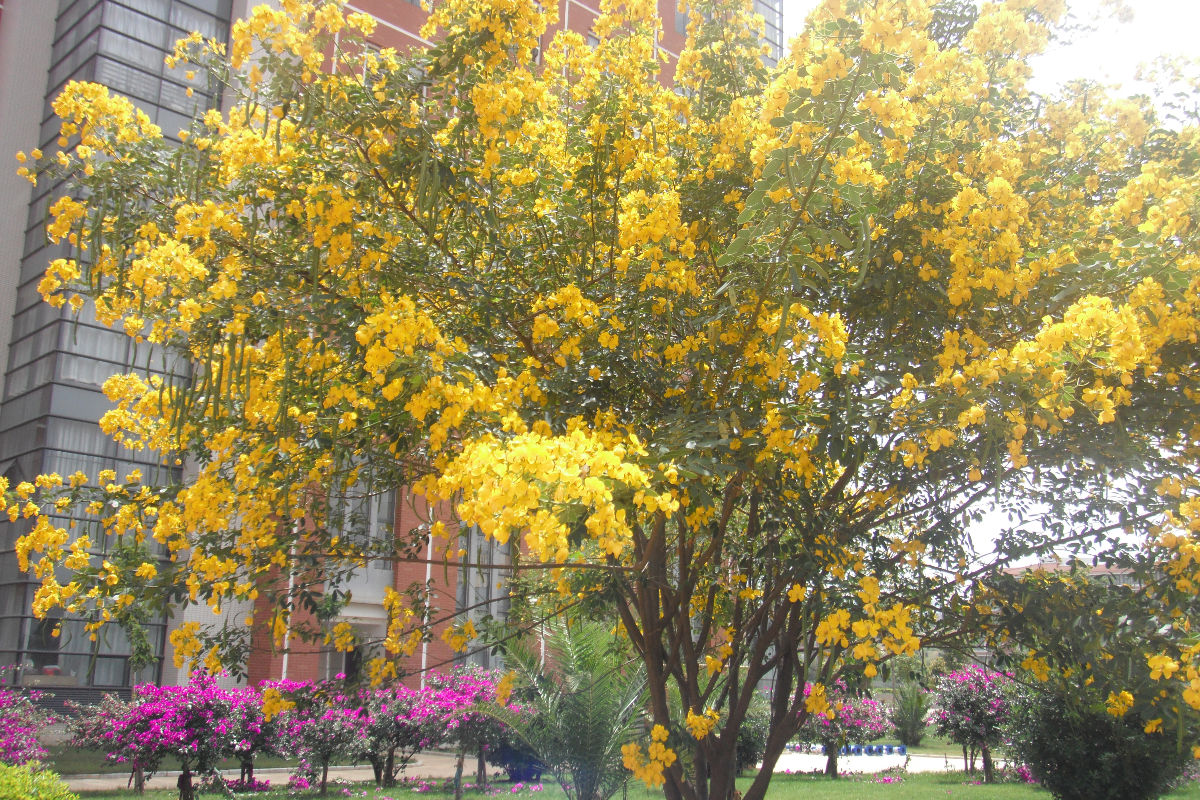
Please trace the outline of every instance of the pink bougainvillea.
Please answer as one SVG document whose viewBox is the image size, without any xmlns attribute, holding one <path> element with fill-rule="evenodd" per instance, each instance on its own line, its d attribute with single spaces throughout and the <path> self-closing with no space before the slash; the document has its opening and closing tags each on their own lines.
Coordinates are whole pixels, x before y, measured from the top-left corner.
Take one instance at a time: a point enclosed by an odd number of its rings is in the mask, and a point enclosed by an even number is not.
<svg viewBox="0 0 1200 800">
<path fill-rule="evenodd" d="M 54 721 L 52 715 L 36 707 L 34 703 L 37 693 L 24 693 L 14 689 L 0 687 L 0 762 L 16 766 L 39 760 L 47 753 L 38 742 L 37 731 Z"/>
<path fill-rule="evenodd" d="M 947 673 L 939 678 L 936 689 L 937 702 L 933 717 L 938 735 L 951 739 L 963 746 L 965 767 L 968 750 L 978 750 L 983 758 L 984 780 L 989 783 L 994 780 L 992 750 L 1001 741 L 1004 723 L 1010 714 L 1009 694 L 1012 684 L 1010 676 L 976 665 L 970 665 L 959 670 Z"/>
</svg>

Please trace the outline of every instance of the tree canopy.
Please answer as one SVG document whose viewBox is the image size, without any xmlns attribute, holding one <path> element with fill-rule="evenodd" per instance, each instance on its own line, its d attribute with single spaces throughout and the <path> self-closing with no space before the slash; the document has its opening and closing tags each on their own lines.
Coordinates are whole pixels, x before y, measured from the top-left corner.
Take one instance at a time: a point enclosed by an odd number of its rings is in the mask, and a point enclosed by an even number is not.
<svg viewBox="0 0 1200 800">
<path fill-rule="evenodd" d="M 736 735 L 760 681 L 773 679 L 772 728 L 762 773 L 744 796 L 761 798 L 777 755 L 809 714 L 829 711 L 826 687 L 958 633 L 977 567 L 964 526 L 990 504 L 1046 510 L 1047 524 L 1006 532 L 998 560 L 1073 541 L 1129 550 L 1113 531 L 1132 530 L 1182 586 L 1197 587 L 1197 210 L 1200 131 L 1194 118 L 1166 120 L 1149 100 L 1114 99 L 1085 84 L 1048 98 L 1030 91 L 1028 57 L 1046 45 L 1064 11 L 1062 1 L 825 0 L 777 67 L 765 68 L 749 2 L 693 1 L 687 42 L 672 76 L 663 74 L 654 1 L 602 2 L 593 44 L 562 31 L 534 51 L 555 12 L 530 0 L 444 0 L 428 18 L 429 49 L 405 54 L 358 45 L 373 20 L 330 3 L 283 2 L 235 25 L 229 46 L 191 36 L 170 61 L 215 83 L 228 105 L 198 117 L 176 145 L 128 102 L 95 85 L 70 83 L 57 100 L 63 150 L 24 169 L 69 174 L 76 191 L 53 204 L 48 233 L 75 246 L 75 257 L 53 262 L 41 289 L 51 303 L 84 306 L 153 350 L 185 354 L 187 374 L 114 376 L 104 387 L 116 406 L 101 423 L 121 443 L 195 465 L 182 485 L 149 485 L 139 476 L 42 476 L 43 500 L 93 522 L 73 527 L 40 513 L 18 552 L 42 580 L 36 611 L 62 606 L 101 625 L 139 597 L 214 606 L 263 597 L 275 614 L 241 629 L 186 624 L 172 637 L 178 658 L 238 662 L 255 624 L 272 625 L 280 641 L 298 604 L 337 598 L 352 570 L 369 559 L 401 557 L 432 530 L 456 564 L 458 542 L 442 520 L 379 544 L 345 523 L 358 502 L 403 483 L 500 542 L 521 540 L 513 569 L 547 576 L 528 613 L 550 615 L 567 604 L 604 603 L 646 666 L 653 736 L 625 756 L 640 777 L 686 800 L 731 797 Z M 379 680 L 420 640 L 423 615 L 394 593 Z M 126 559 L 88 555 L 102 537 Z M 345 647 L 354 637 L 346 624 L 325 634 Z M 687 719 L 676 719 L 668 686 L 680 697 Z"/>
</svg>

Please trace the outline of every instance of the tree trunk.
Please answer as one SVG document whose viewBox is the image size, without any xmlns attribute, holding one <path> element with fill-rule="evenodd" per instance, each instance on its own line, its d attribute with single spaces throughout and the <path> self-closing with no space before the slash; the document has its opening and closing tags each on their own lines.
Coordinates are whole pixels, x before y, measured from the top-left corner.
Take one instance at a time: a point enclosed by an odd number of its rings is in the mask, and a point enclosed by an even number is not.
<svg viewBox="0 0 1200 800">
<path fill-rule="evenodd" d="M 833 780 L 839 778 L 838 763 L 839 748 L 835 745 L 826 745 L 827 759 L 825 769 L 825 775 Z"/>
<path fill-rule="evenodd" d="M 391 747 L 388 751 L 384 768 L 383 785 L 386 788 L 394 787 L 396 782 L 395 753 L 395 747 Z"/>
<path fill-rule="evenodd" d="M 776 763 L 796 729 L 799 725 L 777 725 L 772 727 L 767 739 L 762 761 L 762 767 L 742 796 L 743 800 L 763 800 L 772 777 Z M 736 739 L 732 746 L 736 753 Z"/>
<path fill-rule="evenodd" d="M 477 755 L 477 787 L 481 788 L 487 785 L 487 765 L 483 746 L 480 745 Z"/>
<path fill-rule="evenodd" d="M 994 782 L 994 766 L 990 750 L 987 744 L 982 744 L 980 747 L 983 764 L 984 782 L 989 784 Z"/>
<path fill-rule="evenodd" d="M 244 785 L 248 785 L 252 784 L 254 777 L 253 756 L 246 756 L 241 759 L 241 779 Z"/>
<path fill-rule="evenodd" d="M 461 800 L 462 796 L 462 778 L 464 766 L 465 755 L 465 751 L 460 749 L 457 756 L 454 783 L 454 796 L 455 800 Z"/>
<path fill-rule="evenodd" d="M 131 772 L 130 779 L 127 783 L 127 788 L 132 784 L 135 793 L 140 795 L 145 793 L 145 773 L 141 766 L 135 766 Z"/>
<path fill-rule="evenodd" d="M 186 762 L 182 766 L 182 771 L 177 780 L 177 787 L 179 791 L 179 800 L 195 800 L 195 795 L 190 770 Z"/>
<path fill-rule="evenodd" d="M 697 774 L 695 785 L 699 795 L 707 790 L 707 800 L 732 800 L 737 796 L 736 783 L 738 772 L 736 749 L 732 752 L 724 752 L 724 748 L 720 748 L 713 752 L 707 753 L 703 759 L 702 764 L 708 778 L 706 787 L 705 775 Z"/>
<path fill-rule="evenodd" d="M 962 746 L 962 750 L 964 763 L 964 773 L 970 774 L 971 770 L 970 762 L 968 756 L 968 748 L 965 742 Z"/>
<path fill-rule="evenodd" d="M 324 797 L 327 793 L 327 784 L 329 764 L 329 759 L 327 758 L 323 761 L 319 786 L 319 794 Z"/>
</svg>

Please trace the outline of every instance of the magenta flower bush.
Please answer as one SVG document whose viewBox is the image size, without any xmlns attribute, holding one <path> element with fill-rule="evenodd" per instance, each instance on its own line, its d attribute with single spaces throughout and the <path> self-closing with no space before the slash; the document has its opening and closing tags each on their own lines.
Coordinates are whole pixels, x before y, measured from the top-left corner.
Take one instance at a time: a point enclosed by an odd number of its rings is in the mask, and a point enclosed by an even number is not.
<svg viewBox="0 0 1200 800">
<path fill-rule="evenodd" d="M 35 706 L 36 693 L 25 693 L 12 688 L 0 687 L 0 763 L 17 766 L 42 759 L 47 753 L 38 742 L 37 731 L 54 721 L 53 716 Z"/>
<path fill-rule="evenodd" d="M 1014 683 L 1009 676 L 974 664 L 940 676 L 935 690 L 936 706 L 932 716 L 938 735 L 951 739 L 963 746 L 965 767 L 968 750 L 978 750 L 983 759 L 984 781 L 989 783 L 994 781 L 992 750 L 1002 741 L 1004 726 L 1011 712 L 1010 694 Z"/>
<path fill-rule="evenodd" d="M 496 701 L 496 676 L 480 669 L 466 668 L 430 677 L 427 687 L 417 691 L 400 685 L 376 689 L 347 687 L 342 679 L 315 683 L 290 681 L 266 682 L 260 687 L 221 688 L 214 677 L 196 672 L 186 686 L 139 685 L 128 703 L 109 696 L 96 706 L 77 708 L 72 726 L 74 746 L 102 751 L 109 761 L 128 765 L 142 785 L 142 776 L 153 774 L 168 755 L 179 759 L 184 774 L 179 783 L 181 800 L 193 799 L 192 774 L 213 774 L 220 758 L 237 758 L 243 767 L 238 785 L 257 785 L 253 775 L 253 758 L 267 752 L 299 760 L 292 785 L 327 789 L 328 766 L 338 760 L 372 763 L 377 783 L 391 785 L 418 750 L 456 742 L 462 750 L 482 752 L 505 738 L 506 727 L 485 708 Z M 14 709 L 4 724 L 3 759 L 20 764 L 43 754 L 34 735 L 45 719 L 24 696 L 0 688 L 0 710 Z M 268 719 L 263 711 L 263 689 L 276 689 L 293 707 Z"/>
<path fill-rule="evenodd" d="M 135 768 L 152 774 L 167 755 L 179 759 L 182 774 L 179 782 L 180 800 L 193 800 L 192 774 L 210 774 L 221 756 L 232 754 L 234 744 L 241 739 L 233 709 L 234 703 L 233 692 L 218 687 L 215 677 L 198 672 L 193 674 L 187 685 L 162 687 L 146 684 L 137 687 L 127 716 L 116 719 L 106 738 L 112 743 L 108 756 L 111 760 L 129 763 Z"/>
<path fill-rule="evenodd" d="M 296 706 L 281 716 L 283 729 L 282 739 L 290 744 L 289 754 L 301 760 L 296 777 L 325 791 L 328 766 L 338 756 L 354 762 L 367 761 L 372 765 L 377 784 L 390 786 L 418 750 L 457 742 L 461 755 L 467 751 L 482 752 L 505 737 L 505 725 L 489 714 L 485 706 L 495 702 L 497 677 L 481 668 L 463 667 L 449 673 L 429 675 L 425 688 L 415 690 L 400 686 L 352 691 L 339 680 L 310 684 L 272 685 Z"/>
<path fill-rule="evenodd" d="M 102 751 L 109 762 L 127 764 L 134 774 L 139 790 L 145 776 L 153 774 L 168 755 L 178 758 L 184 773 L 180 784 L 181 798 L 193 795 L 192 773 L 212 773 L 218 759 L 227 757 L 239 759 L 243 767 L 242 781 L 253 781 L 252 766 L 254 755 L 266 752 L 282 752 L 283 741 L 279 727 L 263 718 L 261 694 L 253 688 L 222 689 L 212 676 L 196 672 L 185 686 L 161 687 L 146 683 L 135 687 L 131 701 L 125 702 L 107 695 L 100 704 L 86 708 L 73 707 L 76 715 L 71 724 L 73 744 L 78 747 Z"/>
<path fill-rule="evenodd" d="M 408 764 L 419 750 L 435 746 L 445 740 L 447 732 L 442 716 L 436 712 L 432 702 L 433 690 L 428 688 L 419 691 L 398 685 L 374 690 L 365 690 L 359 693 L 358 702 L 367 710 L 365 746 L 364 756 L 372 765 L 377 785 L 389 787 L 395 785 L 397 776 Z"/>
</svg>

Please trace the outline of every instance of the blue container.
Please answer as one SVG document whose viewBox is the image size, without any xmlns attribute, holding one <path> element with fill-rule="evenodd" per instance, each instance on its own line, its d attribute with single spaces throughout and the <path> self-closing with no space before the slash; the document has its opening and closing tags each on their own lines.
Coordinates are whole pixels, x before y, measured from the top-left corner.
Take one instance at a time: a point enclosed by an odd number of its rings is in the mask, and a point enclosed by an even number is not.
<svg viewBox="0 0 1200 800">
<path fill-rule="evenodd" d="M 896 747 L 896 753 L 900 755 L 906 755 L 907 751 L 905 745 L 900 745 Z"/>
<path fill-rule="evenodd" d="M 862 755 L 862 746 L 856 745 L 851 748 L 851 753 L 854 755 Z"/>
<path fill-rule="evenodd" d="M 894 747 L 891 745 L 886 745 L 885 748 L 885 753 L 888 755 L 892 755 L 894 751 Z"/>
</svg>

